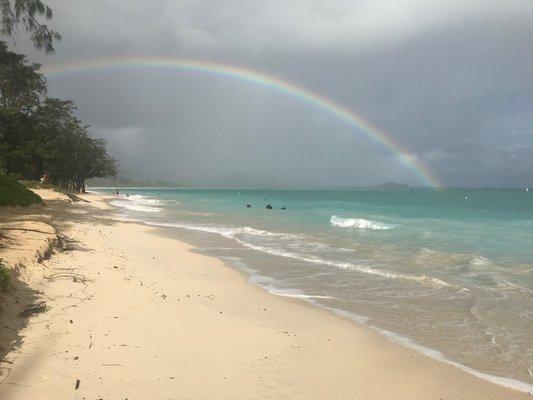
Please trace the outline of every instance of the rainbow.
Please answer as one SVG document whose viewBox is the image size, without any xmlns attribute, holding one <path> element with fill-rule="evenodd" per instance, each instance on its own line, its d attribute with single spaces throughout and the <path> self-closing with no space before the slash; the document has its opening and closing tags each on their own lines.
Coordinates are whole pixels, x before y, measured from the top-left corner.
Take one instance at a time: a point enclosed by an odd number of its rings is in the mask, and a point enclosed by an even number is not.
<svg viewBox="0 0 533 400">
<path fill-rule="evenodd" d="M 416 175 L 423 184 L 436 188 L 442 187 L 439 181 L 430 173 L 426 167 L 397 142 L 393 138 L 347 108 L 326 97 L 313 92 L 305 88 L 273 76 L 246 68 L 238 67 L 210 62 L 184 59 L 162 58 L 118 58 L 116 59 L 105 59 L 94 61 L 87 61 L 44 67 L 43 71 L 48 77 L 55 78 L 73 74 L 100 71 L 109 71 L 127 69 L 166 69 L 182 71 L 198 72 L 227 77 L 268 88 L 284 93 L 321 110 L 341 120 L 373 141 L 385 147 L 397 157 L 399 161 Z"/>
</svg>

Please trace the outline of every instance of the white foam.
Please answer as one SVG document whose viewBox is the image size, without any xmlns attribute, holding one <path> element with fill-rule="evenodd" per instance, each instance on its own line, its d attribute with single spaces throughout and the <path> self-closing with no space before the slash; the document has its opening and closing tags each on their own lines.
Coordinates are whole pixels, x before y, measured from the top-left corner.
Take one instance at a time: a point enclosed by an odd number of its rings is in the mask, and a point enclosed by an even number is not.
<svg viewBox="0 0 533 400">
<path fill-rule="evenodd" d="M 131 196 L 125 198 L 127 199 L 134 202 L 147 205 L 159 205 L 163 203 L 163 201 L 161 200 L 156 199 L 143 196 L 139 195 L 129 195 Z"/>
<path fill-rule="evenodd" d="M 396 225 L 382 223 L 371 220 L 360 218 L 344 218 L 333 215 L 330 219 L 330 224 L 337 227 L 348 228 L 352 228 L 370 230 L 390 230 L 395 229 Z"/>
<path fill-rule="evenodd" d="M 331 299 L 334 298 L 330 296 L 314 295 L 309 295 L 305 294 L 302 292 L 294 290 L 289 290 L 279 291 L 275 289 L 271 290 L 269 290 L 269 293 L 279 296 L 283 297 L 287 297 L 303 299 Z"/>
<path fill-rule="evenodd" d="M 245 272 L 249 276 L 248 281 L 265 289 L 271 294 L 278 296 L 296 298 L 302 299 L 314 304 L 313 299 L 332 299 L 335 297 L 322 295 L 312 295 L 304 293 L 302 290 L 291 288 L 280 288 L 275 285 L 276 280 L 270 277 L 258 273 L 258 271 L 250 267 L 241 261 L 241 259 L 237 257 L 227 257 L 220 257 L 225 260 L 229 260 L 239 269 Z"/>
<path fill-rule="evenodd" d="M 410 275 L 382 270 L 368 266 L 346 262 L 342 262 L 324 259 L 319 257 L 283 250 L 278 247 L 262 246 L 248 242 L 237 236 L 243 233 L 256 236 L 299 237 L 295 235 L 276 233 L 254 229 L 249 227 L 236 228 L 209 226 L 179 223 L 162 223 L 146 222 L 150 225 L 159 226 L 173 227 L 219 234 L 225 237 L 236 241 L 245 247 L 268 254 L 287 258 L 296 259 L 301 261 L 332 266 L 338 268 L 352 270 L 359 272 L 378 276 L 390 279 L 401 279 L 415 281 L 424 284 L 428 284 L 439 287 L 451 287 L 454 286 L 437 278 L 420 275 Z"/>
<path fill-rule="evenodd" d="M 179 205 L 179 202 L 172 200 L 165 199 L 165 200 L 150 197 L 136 194 L 137 195 L 120 195 L 117 199 L 110 202 L 113 205 L 134 211 L 141 212 L 145 212 L 154 213 L 162 211 L 158 206 L 162 206 L 166 203 L 171 203 Z"/>
<path fill-rule="evenodd" d="M 475 256 L 470 262 L 472 265 L 477 266 L 482 266 L 487 265 L 491 263 L 490 260 L 482 256 Z"/>
<path fill-rule="evenodd" d="M 184 211 L 180 211 L 180 213 L 188 215 L 197 216 L 210 216 L 215 215 L 212 213 L 202 212 Z"/>
<path fill-rule="evenodd" d="M 135 202 L 126 201 L 122 200 L 114 200 L 109 203 L 115 206 L 128 209 L 134 211 L 143 212 L 156 213 L 160 212 L 160 208 L 140 204 L 136 204 Z"/>
<path fill-rule="evenodd" d="M 289 238 L 299 238 L 301 236 L 283 233 L 276 233 L 257 229 L 245 226 L 246 227 L 234 227 L 214 226 L 178 223 L 163 223 L 145 222 L 150 225 L 169 227 L 173 227 L 218 234 L 228 238 L 237 240 L 236 235 L 244 235 L 268 237 Z"/>
</svg>

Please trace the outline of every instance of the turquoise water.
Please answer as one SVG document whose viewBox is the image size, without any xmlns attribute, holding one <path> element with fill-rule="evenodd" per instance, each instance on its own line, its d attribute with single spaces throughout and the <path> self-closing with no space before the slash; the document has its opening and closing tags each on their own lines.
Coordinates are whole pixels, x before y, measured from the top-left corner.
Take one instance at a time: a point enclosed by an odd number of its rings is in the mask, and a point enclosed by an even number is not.
<svg viewBox="0 0 533 400">
<path fill-rule="evenodd" d="M 432 190 L 416 189 L 410 191 L 347 190 L 313 191 L 126 189 L 113 201 L 127 216 L 170 229 L 196 245 L 200 251 L 220 257 L 249 274 L 252 280 L 274 293 L 299 297 L 365 323 L 407 345 L 415 346 L 429 354 L 495 376 L 514 379 L 510 384 L 531 390 L 533 379 L 533 192 L 514 190 Z M 266 204 L 272 204 L 272 210 L 266 210 Z"/>
</svg>

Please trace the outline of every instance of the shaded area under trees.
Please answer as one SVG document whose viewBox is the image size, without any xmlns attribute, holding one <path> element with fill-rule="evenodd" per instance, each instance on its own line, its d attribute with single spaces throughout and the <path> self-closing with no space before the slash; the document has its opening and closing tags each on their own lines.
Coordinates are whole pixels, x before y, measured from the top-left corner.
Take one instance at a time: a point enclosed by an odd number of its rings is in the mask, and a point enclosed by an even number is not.
<svg viewBox="0 0 533 400">
<path fill-rule="evenodd" d="M 49 183 L 84 192 L 86 179 L 95 177 L 116 176 L 118 168 L 116 161 L 107 154 L 105 140 L 92 137 L 89 131 L 89 127 L 83 124 L 76 116 L 76 107 L 72 101 L 46 97 L 46 79 L 39 71 L 40 65 L 28 63 L 25 56 L 9 51 L 5 42 L 0 42 L 0 173 L 22 179 L 34 180 L 45 176 Z"/>
</svg>

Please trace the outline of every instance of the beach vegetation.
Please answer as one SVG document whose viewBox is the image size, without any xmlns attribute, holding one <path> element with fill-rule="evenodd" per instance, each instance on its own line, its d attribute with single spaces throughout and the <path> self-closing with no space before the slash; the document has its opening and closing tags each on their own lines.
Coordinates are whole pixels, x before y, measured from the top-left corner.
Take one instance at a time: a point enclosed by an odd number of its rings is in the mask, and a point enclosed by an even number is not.
<svg viewBox="0 0 533 400">
<path fill-rule="evenodd" d="M 27 188 L 15 179 L 14 178 L 0 175 L 0 207 L 5 206 L 26 206 L 43 204 L 42 199 L 35 193 Z"/>
<path fill-rule="evenodd" d="M 4 291 L 8 289 L 10 281 L 10 268 L 6 267 L 2 259 L 0 259 L 0 291 Z"/>
<path fill-rule="evenodd" d="M 0 42 L 0 174 L 27 180 L 37 180 L 81 192 L 85 192 L 85 183 L 87 179 L 97 177 L 116 176 L 118 169 L 116 161 L 108 155 L 105 140 L 92 137 L 87 125 L 83 124 L 76 116 L 77 109 L 73 101 L 47 97 L 46 92 L 46 79 L 39 71 L 40 65 L 28 63 L 25 56 L 9 51 L 5 42 Z"/>
</svg>

